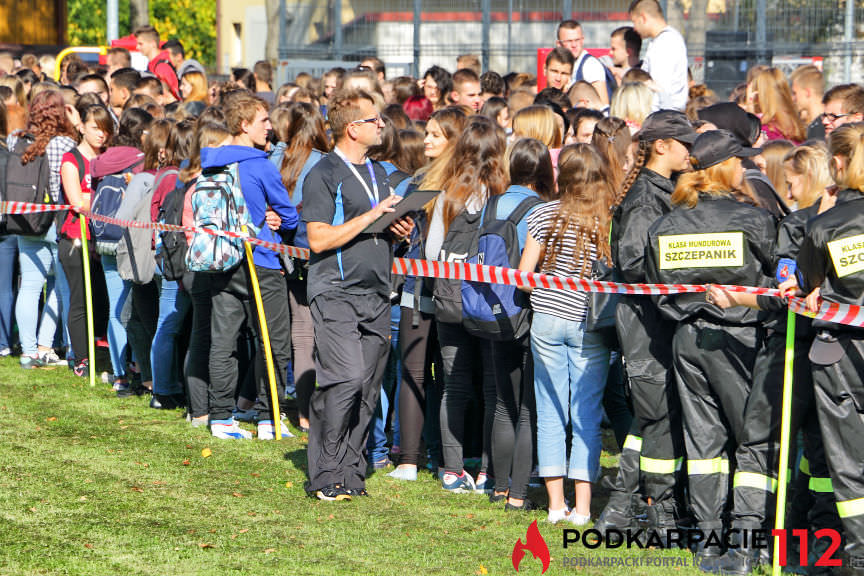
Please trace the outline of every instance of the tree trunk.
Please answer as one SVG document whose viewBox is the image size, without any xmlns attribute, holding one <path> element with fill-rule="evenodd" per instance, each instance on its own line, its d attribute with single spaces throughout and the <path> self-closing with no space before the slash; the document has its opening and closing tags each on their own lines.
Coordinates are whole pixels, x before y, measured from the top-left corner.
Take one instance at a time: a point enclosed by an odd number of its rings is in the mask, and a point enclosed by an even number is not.
<svg viewBox="0 0 864 576">
<path fill-rule="evenodd" d="M 685 31 L 684 8 L 682 0 L 668 0 L 667 5 L 667 11 L 666 18 L 668 25 L 674 28 L 684 36 Z"/>
<path fill-rule="evenodd" d="M 265 6 L 267 21 L 267 33 L 265 45 L 265 58 L 275 66 L 278 59 L 278 54 L 280 30 L 280 0 L 265 0 Z"/>
<path fill-rule="evenodd" d="M 141 26 L 149 25 L 149 11 L 148 0 L 129 0 L 130 14 L 130 26 L 132 31 Z"/>
<path fill-rule="evenodd" d="M 692 0 L 689 16 L 686 39 L 688 50 L 688 55 L 697 56 L 705 56 L 708 0 Z"/>
</svg>

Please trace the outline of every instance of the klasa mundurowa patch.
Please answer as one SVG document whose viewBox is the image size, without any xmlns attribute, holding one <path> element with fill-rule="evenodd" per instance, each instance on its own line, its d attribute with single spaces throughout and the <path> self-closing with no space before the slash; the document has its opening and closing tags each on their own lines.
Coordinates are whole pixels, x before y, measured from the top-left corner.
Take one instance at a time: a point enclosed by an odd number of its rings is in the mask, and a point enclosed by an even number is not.
<svg viewBox="0 0 864 576">
<path fill-rule="evenodd" d="M 722 233 L 704 233 L 658 236 L 660 259 L 658 267 L 662 270 L 689 268 L 739 267 L 743 265 L 744 257 L 744 232 L 726 232 Z"/>
<path fill-rule="evenodd" d="M 827 243 L 828 249 L 836 271 L 837 277 L 841 278 L 862 270 L 864 270 L 864 234 L 857 235 L 832 241 Z"/>
</svg>

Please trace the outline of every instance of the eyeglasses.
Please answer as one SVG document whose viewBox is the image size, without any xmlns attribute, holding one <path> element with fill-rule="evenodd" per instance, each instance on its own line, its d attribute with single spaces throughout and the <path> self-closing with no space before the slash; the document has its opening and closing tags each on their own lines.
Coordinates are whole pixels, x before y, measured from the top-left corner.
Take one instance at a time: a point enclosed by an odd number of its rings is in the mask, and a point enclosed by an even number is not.
<svg viewBox="0 0 864 576">
<path fill-rule="evenodd" d="M 381 120 L 381 116 L 379 115 L 374 117 L 363 119 L 353 121 L 350 123 L 355 124 L 373 123 L 378 124 Z"/>
<path fill-rule="evenodd" d="M 851 115 L 851 113 L 838 114 L 824 113 L 822 118 L 829 123 L 833 123 L 842 118 L 847 117 Z"/>
</svg>

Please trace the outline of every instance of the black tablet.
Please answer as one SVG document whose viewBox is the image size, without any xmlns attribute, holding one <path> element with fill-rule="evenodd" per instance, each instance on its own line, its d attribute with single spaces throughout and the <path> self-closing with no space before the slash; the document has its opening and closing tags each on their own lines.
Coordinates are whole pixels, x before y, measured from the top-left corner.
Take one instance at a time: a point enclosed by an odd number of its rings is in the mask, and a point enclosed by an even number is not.
<svg viewBox="0 0 864 576">
<path fill-rule="evenodd" d="M 394 212 L 389 212 L 384 214 L 366 228 L 362 233 L 384 233 L 394 221 L 405 216 L 408 216 L 421 210 L 429 202 L 439 195 L 441 191 L 431 190 L 414 190 L 403 198 L 399 203 L 394 206 Z"/>
</svg>

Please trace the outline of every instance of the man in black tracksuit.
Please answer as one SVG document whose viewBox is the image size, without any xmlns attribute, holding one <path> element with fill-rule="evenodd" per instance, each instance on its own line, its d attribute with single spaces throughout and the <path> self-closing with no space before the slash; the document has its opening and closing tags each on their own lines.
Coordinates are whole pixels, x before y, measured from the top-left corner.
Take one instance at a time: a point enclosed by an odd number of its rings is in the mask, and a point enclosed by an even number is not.
<svg viewBox="0 0 864 576">
<path fill-rule="evenodd" d="M 650 527 L 662 530 L 676 527 L 675 517 L 680 515 L 676 503 L 676 479 L 679 475 L 683 453 L 678 400 L 674 381 L 671 342 L 676 324 L 661 317 L 655 304 L 646 295 L 622 299 L 616 311 L 616 326 L 632 389 L 634 424 L 625 442 L 619 462 L 619 471 L 607 506 L 595 527 L 602 531 L 611 528 L 626 528 L 641 510 L 643 502 L 637 493 L 642 479 L 645 495 L 652 503 L 646 510 Z M 697 137 L 686 117 L 678 111 L 655 112 L 647 118 L 639 135 L 643 163 L 647 162 L 613 215 L 611 247 L 615 266 L 623 281 L 633 283 L 645 282 L 644 257 L 648 229 L 658 218 L 671 211 L 670 195 L 673 191 L 672 172 L 686 167 L 687 156 L 686 147 Z M 654 143 L 659 140 L 668 140 L 663 149 L 679 147 L 684 166 L 673 166 L 655 157 Z"/>
<path fill-rule="evenodd" d="M 677 322 L 673 344 L 673 360 L 679 391 L 686 449 L 690 502 L 700 529 L 706 533 L 713 531 L 719 535 L 723 529 L 723 513 L 728 498 L 729 450 L 743 439 L 743 421 L 757 350 L 761 347 L 763 314 L 749 308 L 722 309 L 707 300 L 704 294 L 684 293 L 658 297 L 658 307 L 666 318 Z M 767 286 L 773 273 L 775 231 L 774 220 L 769 213 L 739 199 L 741 192 L 715 190 L 720 183 L 708 180 L 706 191 L 694 191 L 690 198 L 695 204 L 691 206 L 684 201 L 650 228 L 645 267 L 646 279 L 651 283 L 694 284 L 718 283 L 751 286 Z M 698 170 L 705 170 L 735 157 L 752 155 L 758 151 L 742 148 L 728 131 L 711 131 L 700 135 L 695 141 L 691 154 Z M 698 552 L 702 568 L 709 559 L 716 561 L 722 550 L 712 546 L 702 546 Z M 678 183 L 682 189 L 699 185 L 697 180 Z"/>
<path fill-rule="evenodd" d="M 814 328 L 818 333 L 810 353 L 818 414 L 838 512 L 844 526 L 846 542 L 843 558 L 843 573 L 857 574 L 864 573 L 864 440 L 864 330 L 841 324 L 813 321 Z M 847 189 L 837 192 L 836 206 L 811 220 L 797 260 L 801 288 L 808 293 L 819 287 L 823 299 L 828 302 L 864 306 L 864 196 L 860 190 Z M 858 125 L 837 130 L 856 130 L 855 139 L 864 136 L 864 130 Z M 862 144 L 858 143 L 856 154 L 863 154 Z"/>
</svg>

